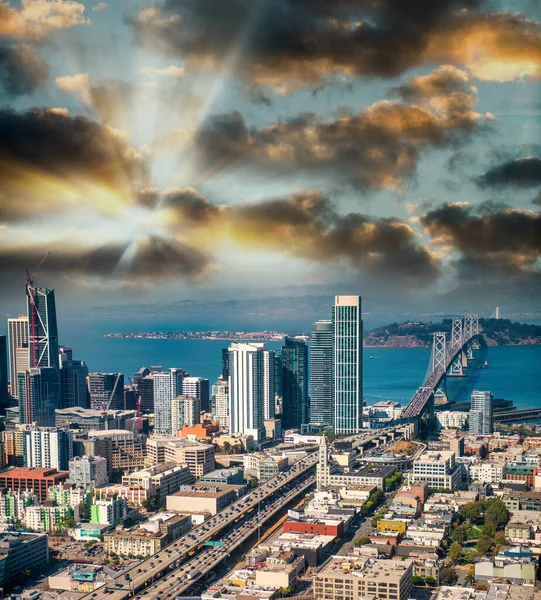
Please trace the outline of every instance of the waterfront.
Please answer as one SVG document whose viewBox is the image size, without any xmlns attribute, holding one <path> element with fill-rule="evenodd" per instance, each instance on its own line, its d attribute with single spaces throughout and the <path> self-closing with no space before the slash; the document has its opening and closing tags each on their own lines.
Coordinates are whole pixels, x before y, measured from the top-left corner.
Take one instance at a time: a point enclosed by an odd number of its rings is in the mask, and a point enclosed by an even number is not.
<svg viewBox="0 0 541 600">
<path fill-rule="evenodd" d="M 281 319 L 255 319 L 251 322 L 230 319 L 223 322 L 180 322 L 178 318 L 139 318 L 86 318 L 59 315 L 60 342 L 73 347 L 75 358 L 85 360 L 91 371 L 120 371 L 129 376 L 143 365 L 179 366 L 194 375 L 204 376 L 215 382 L 221 367 L 221 350 L 229 344 L 223 341 L 188 340 L 117 339 L 103 337 L 104 333 L 112 331 L 132 331 L 138 328 L 162 330 L 213 330 L 217 329 L 248 330 L 271 329 L 281 331 L 291 330 L 297 326 L 297 331 L 308 331 L 310 324 Z M 489 389 L 496 396 L 512 400 L 518 408 L 541 407 L 541 346 L 521 346 L 517 347 L 499 347 L 487 349 L 488 369 L 472 368 L 468 370 L 468 377 L 449 381 L 449 392 L 451 399 L 466 401 L 473 388 Z M 364 395 L 368 404 L 383 400 L 395 400 L 404 404 L 408 402 L 425 376 L 430 354 L 430 349 L 406 348 L 367 348 L 364 357 Z M 281 343 L 269 343 L 268 348 L 276 350 L 280 348 Z M 368 323 L 366 329 L 376 325 Z"/>
</svg>

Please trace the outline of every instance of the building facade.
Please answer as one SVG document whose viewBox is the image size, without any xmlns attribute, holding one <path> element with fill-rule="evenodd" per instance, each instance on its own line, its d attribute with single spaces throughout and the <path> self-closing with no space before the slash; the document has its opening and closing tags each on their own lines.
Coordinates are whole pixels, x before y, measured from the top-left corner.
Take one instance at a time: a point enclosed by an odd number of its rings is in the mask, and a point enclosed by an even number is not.
<svg viewBox="0 0 541 600">
<path fill-rule="evenodd" d="M 61 363 L 60 375 L 61 383 L 61 405 L 57 408 L 69 408 L 78 406 L 85 408 L 89 408 L 89 393 L 87 383 L 87 379 L 89 372 L 87 365 L 83 361 L 63 360 Z"/>
<path fill-rule="evenodd" d="M 428 487 L 438 490 L 442 490 L 447 489 L 453 491 L 460 489 L 462 480 L 461 467 L 455 461 L 455 454 L 452 452 L 442 452 L 428 451 L 413 462 L 413 469 L 407 474 L 409 483 L 412 484 L 418 482 L 426 483 Z"/>
<path fill-rule="evenodd" d="M 73 456 L 73 432 L 69 430 L 53 428 L 36 428 L 25 429 L 24 434 L 25 439 L 24 450 L 24 463 L 26 467 L 49 468 L 53 468 L 62 471 L 68 470 L 69 462 Z"/>
<path fill-rule="evenodd" d="M 281 350 L 282 380 L 282 424 L 284 428 L 300 428 L 302 424 L 309 422 L 308 369 L 308 347 L 305 341 L 293 338 L 286 338 Z M 266 419 L 273 418 L 265 416 Z"/>
<path fill-rule="evenodd" d="M 90 402 L 90 408 L 96 410 L 101 410 L 104 406 L 108 409 L 115 410 L 122 410 L 124 402 L 124 375 L 120 373 L 90 373 L 88 376 L 88 387 Z"/>
<path fill-rule="evenodd" d="M 97 456 L 75 456 L 69 462 L 69 479 L 70 483 L 90 489 L 108 484 L 107 462 L 105 457 Z"/>
<path fill-rule="evenodd" d="M 484 435 L 493 433 L 493 402 L 494 402 L 492 393 L 488 391 L 473 391 L 471 398 L 471 409 L 469 413 L 469 430 L 471 433 Z"/>
<path fill-rule="evenodd" d="M 210 383 L 208 378 L 188 376 L 183 378 L 183 387 L 182 391 L 183 395 L 193 397 L 199 399 L 200 410 L 205 411 L 205 412 L 210 410 Z"/>
<path fill-rule="evenodd" d="M 222 429 L 229 430 L 229 386 L 228 381 L 221 378 L 219 378 L 217 382 L 212 386 L 212 413 L 213 419 L 216 419 Z"/>
<path fill-rule="evenodd" d="M 172 399 L 182 394 L 183 386 L 183 370 L 178 368 L 172 368 L 165 372 L 154 373 L 153 378 L 154 384 L 154 402 L 155 424 L 155 432 L 159 434 L 169 434 L 173 433 L 172 426 L 171 403 Z"/>
<path fill-rule="evenodd" d="M 35 424 L 40 427 L 55 427 L 55 412 L 60 395 L 60 382 L 58 372 L 55 368 L 30 368 L 32 369 L 17 373 L 18 384 L 19 422 L 23 424 Z"/>
<path fill-rule="evenodd" d="M 28 345 L 28 316 L 19 316 L 18 318 L 8 318 L 8 339 L 10 368 L 9 373 L 11 388 L 11 394 L 16 400 L 18 397 L 17 373 L 20 371 L 27 371 L 30 367 Z M 18 361 L 18 350 L 23 352 L 19 352 L 20 361 Z"/>
<path fill-rule="evenodd" d="M 201 408 L 200 401 L 198 398 L 186 395 L 183 395 L 172 398 L 171 403 L 171 433 L 175 433 L 182 430 L 183 426 L 186 425 L 191 427 L 200 422 L 200 416 Z"/>
<path fill-rule="evenodd" d="M 363 338 L 362 301 L 360 296 L 336 296 L 332 314 L 332 318 L 334 334 L 333 353 L 333 360 L 334 426 L 335 432 L 339 434 L 350 434 L 358 432 L 362 427 L 363 389 Z"/>
<path fill-rule="evenodd" d="M 8 362 L 7 343 L 7 339 L 5 335 L 0 335 L 0 414 L 5 414 L 5 408 L 10 405 L 8 390 Z"/>
<path fill-rule="evenodd" d="M 332 321 L 318 321 L 312 325 L 312 339 L 310 349 L 310 356 L 309 395 L 310 399 L 309 418 L 312 423 L 332 424 L 334 404 L 333 398 L 332 361 L 333 343 L 334 337 Z"/>
</svg>

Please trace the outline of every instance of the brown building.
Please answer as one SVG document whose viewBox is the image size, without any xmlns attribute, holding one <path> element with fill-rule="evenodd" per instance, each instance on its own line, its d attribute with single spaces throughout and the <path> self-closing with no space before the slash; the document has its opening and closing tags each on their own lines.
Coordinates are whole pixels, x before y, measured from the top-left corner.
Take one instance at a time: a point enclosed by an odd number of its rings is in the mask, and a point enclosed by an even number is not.
<svg viewBox="0 0 541 600">
<path fill-rule="evenodd" d="M 293 533 L 314 534 L 339 537 L 344 533 L 344 522 L 342 521 L 329 519 L 311 519 L 313 520 L 295 521 L 286 521 L 283 527 L 284 533 Z"/>
<path fill-rule="evenodd" d="M 0 488 L 6 488 L 12 491 L 31 491 L 37 495 L 40 501 L 46 501 L 48 498 L 48 488 L 52 486 L 56 486 L 65 482 L 69 476 L 68 472 L 60 472 L 53 468 L 17 467 L 0 472 Z"/>
</svg>

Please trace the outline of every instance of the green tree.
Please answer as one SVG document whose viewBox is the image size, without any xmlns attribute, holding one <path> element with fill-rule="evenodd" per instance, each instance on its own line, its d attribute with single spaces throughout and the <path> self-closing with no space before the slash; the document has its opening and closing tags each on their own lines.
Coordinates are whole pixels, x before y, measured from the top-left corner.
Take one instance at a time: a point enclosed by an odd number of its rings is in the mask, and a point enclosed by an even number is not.
<svg viewBox="0 0 541 600">
<path fill-rule="evenodd" d="M 502 547 L 506 542 L 506 538 L 505 533 L 504 531 L 497 531 L 494 537 L 495 547 L 494 549 L 495 553 L 499 552 Z"/>
<path fill-rule="evenodd" d="M 484 511 L 484 502 L 480 501 L 470 503 L 466 504 L 463 508 L 462 514 L 464 518 L 474 522 L 478 521 L 481 517 Z"/>
<path fill-rule="evenodd" d="M 436 579 L 432 576 L 429 575 L 425 577 L 425 583 L 430 586 L 435 585 L 436 581 Z"/>
<path fill-rule="evenodd" d="M 493 524 L 497 529 L 507 524 L 510 517 L 510 513 L 502 500 L 498 498 L 491 498 L 486 502 L 485 519 L 485 524 Z"/>
<path fill-rule="evenodd" d="M 354 541 L 354 545 L 357 547 L 368 544 L 372 543 L 371 542 L 370 538 L 367 536 L 363 536 L 356 538 Z"/>
<path fill-rule="evenodd" d="M 258 484 L 258 480 L 257 477 L 251 477 L 248 482 L 249 487 L 253 489 L 255 489 L 256 488 Z"/>
<path fill-rule="evenodd" d="M 462 555 L 462 545 L 458 542 L 453 542 L 450 547 L 448 554 L 449 561 L 454 565 L 459 561 Z"/>
<path fill-rule="evenodd" d="M 413 585 L 418 586 L 423 586 L 425 585 L 425 581 L 422 577 L 417 575 L 413 575 L 412 577 L 412 581 Z"/>
<path fill-rule="evenodd" d="M 292 589 L 288 587 L 282 589 L 282 597 L 287 597 L 291 595 L 292 593 Z"/>
<path fill-rule="evenodd" d="M 440 573 L 440 580 L 443 585 L 452 586 L 458 581 L 458 574 L 456 570 L 452 567 L 444 567 Z"/>
<path fill-rule="evenodd" d="M 460 526 L 456 527 L 453 531 L 451 535 L 451 539 L 455 542 L 462 544 L 467 540 L 468 532 L 468 528 L 465 524 Z"/>
<path fill-rule="evenodd" d="M 475 549 L 469 549 L 464 553 L 463 557 L 463 561 L 467 564 L 474 564 L 479 555 L 479 552 Z"/>
<path fill-rule="evenodd" d="M 493 539 L 483 534 L 479 539 L 477 543 L 476 547 L 480 555 L 487 555 L 490 551 L 492 547 L 493 543 Z"/>
<path fill-rule="evenodd" d="M 468 573 L 466 577 L 466 583 L 471 584 L 473 584 L 475 581 L 475 577 L 473 573 Z"/>
</svg>

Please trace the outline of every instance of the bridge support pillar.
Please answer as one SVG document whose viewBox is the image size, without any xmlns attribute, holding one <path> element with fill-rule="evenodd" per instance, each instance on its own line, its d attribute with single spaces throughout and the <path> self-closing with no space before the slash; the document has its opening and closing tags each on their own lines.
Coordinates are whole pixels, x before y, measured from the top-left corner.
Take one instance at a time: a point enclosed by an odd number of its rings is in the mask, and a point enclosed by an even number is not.
<svg viewBox="0 0 541 600">
<path fill-rule="evenodd" d="M 460 352 L 451 363 L 449 370 L 447 375 L 453 377 L 464 377 L 465 375 L 463 372 L 463 367 L 462 352 Z"/>
<path fill-rule="evenodd" d="M 464 351 L 461 352 L 462 368 L 464 369 L 469 367 L 467 353 Z"/>
</svg>

